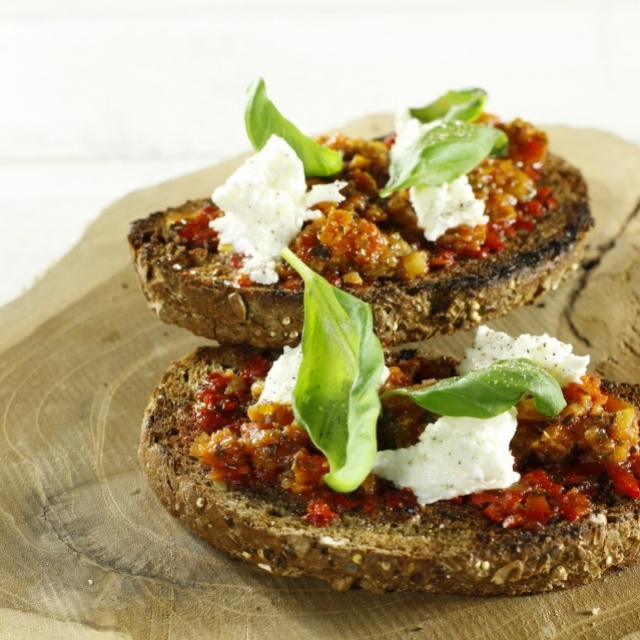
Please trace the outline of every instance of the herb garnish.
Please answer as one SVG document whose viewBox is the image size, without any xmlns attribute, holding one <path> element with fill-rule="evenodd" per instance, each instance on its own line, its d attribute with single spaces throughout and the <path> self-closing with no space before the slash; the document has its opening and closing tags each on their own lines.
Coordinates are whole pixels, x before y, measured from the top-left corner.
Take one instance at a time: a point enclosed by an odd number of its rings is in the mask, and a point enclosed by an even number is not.
<svg viewBox="0 0 640 640">
<path fill-rule="evenodd" d="M 272 135 L 277 135 L 284 139 L 295 152 L 303 163 L 305 175 L 309 177 L 318 176 L 330 176 L 342 170 L 343 166 L 342 153 L 324 146 L 303 134 L 294 124 L 284 117 L 280 113 L 267 96 L 264 80 L 260 78 L 249 86 L 247 93 L 247 102 L 245 110 L 245 124 L 248 136 L 252 144 L 257 151 L 261 149 Z"/>
<path fill-rule="evenodd" d="M 472 88 L 457 91 L 452 90 L 441 96 L 431 103 L 423 107 L 409 109 L 410 115 L 424 123 L 440 120 L 455 120 L 469 122 L 475 121 L 482 112 L 488 96 L 484 89 Z"/>
<path fill-rule="evenodd" d="M 437 186 L 450 182 L 472 170 L 497 147 L 505 145 L 506 133 L 493 127 L 462 122 L 453 122 L 445 121 L 426 131 L 405 150 L 398 158 L 391 162 L 389 180 L 379 194 L 385 197 L 398 190 L 418 185 Z"/>
<path fill-rule="evenodd" d="M 377 449 L 376 428 L 381 406 L 378 390 L 384 368 L 384 357 L 381 345 L 373 330 L 372 312 L 369 305 L 355 297 L 334 287 L 308 267 L 287 248 L 281 255 L 304 279 L 304 310 L 305 318 L 302 336 L 302 360 L 292 398 L 293 411 L 297 421 L 309 434 L 315 446 L 323 452 L 329 461 L 330 471 L 324 478 L 327 485 L 339 492 L 348 492 L 356 489 L 371 471 Z"/>
<path fill-rule="evenodd" d="M 473 123 L 483 111 L 487 95 L 482 89 L 469 89 L 460 91 L 450 91 L 425 107 L 409 110 L 411 116 L 425 123 L 433 123 L 432 127 L 427 130 L 390 164 L 390 174 L 388 182 L 380 192 L 381 197 L 387 197 L 394 191 L 415 186 L 440 186 L 466 174 L 488 156 L 505 156 L 508 146 L 508 136 L 501 130 L 491 126 Z"/>
<path fill-rule="evenodd" d="M 498 360 L 484 368 L 475 370 L 465 375 L 441 380 L 430 386 L 408 389 L 395 389 L 385 392 L 382 397 L 400 395 L 408 397 L 416 404 L 437 414 L 451 416 L 465 416 L 477 418 L 492 418 L 516 405 L 526 395 L 530 394 L 538 411 L 545 416 L 555 416 L 567 405 L 559 383 L 544 368 L 525 358 Z"/>
</svg>

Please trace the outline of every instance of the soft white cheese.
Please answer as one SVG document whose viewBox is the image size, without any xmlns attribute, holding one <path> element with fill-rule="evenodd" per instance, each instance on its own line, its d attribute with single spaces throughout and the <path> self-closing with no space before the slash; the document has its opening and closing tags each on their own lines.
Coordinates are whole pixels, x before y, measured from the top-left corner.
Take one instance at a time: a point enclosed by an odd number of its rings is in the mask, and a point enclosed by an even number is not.
<svg viewBox="0 0 640 640">
<path fill-rule="evenodd" d="M 463 375 L 473 370 L 485 367 L 500 359 L 527 358 L 547 370 L 558 382 L 560 386 L 564 386 L 571 382 L 580 382 L 580 378 L 585 374 L 589 363 L 589 356 L 578 356 L 574 354 L 572 345 L 564 343 L 546 334 L 535 336 L 524 334 L 514 338 L 505 333 L 493 330 L 486 326 L 479 326 L 473 345 L 465 350 L 465 355 L 458 368 L 459 373 Z"/>
<path fill-rule="evenodd" d="M 273 364 L 265 380 L 263 390 L 257 403 L 274 403 L 292 405 L 292 395 L 295 385 L 302 358 L 302 353 L 301 344 L 293 348 L 285 346 L 282 354 Z"/>
<path fill-rule="evenodd" d="M 484 213 L 485 207 L 484 200 L 476 198 L 471 187 L 467 176 L 463 175 L 449 183 L 445 183 L 437 187 L 419 185 L 410 188 L 409 193 L 410 200 L 416 214 L 418 225 L 423 230 L 425 238 L 434 242 L 448 230 L 463 224 L 471 227 L 488 223 L 489 219 Z"/>
<path fill-rule="evenodd" d="M 262 284 L 271 284 L 278 281 L 275 265 L 280 253 L 291 241 L 302 227 L 305 221 L 317 218 L 320 213 L 309 208 L 319 202 L 339 202 L 345 198 L 338 191 L 348 183 L 340 181 L 329 184 L 315 185 L 308 193 L 302 163 L 292 148 L 280 137 L 273 135 L 259 152 L 250 158 L 221 186 L 213 192 L 212 201 L 226 214 L 210 222 L 210 226 L 218 232 L 220 244 L 230 246 L 233 251 L 245 254 L 247 258 L 241 270 L 253 281 Z"/>
<path fill-rule="evenodd" d="M 507 488 L 521 477 L 513 469 L 514 459 L 508 447 L 518 425 L 514 409 L 490 419 L 479 419 L 467 417 L 442 417 L 425 429 L 416 445 L 402 449 L 377 452 L 372 472 L 377 476 L 388 479 L 398 486 L 412 489 L 421 505 L 485 490 Z"/>
<path fill-rule="evenodd" d="M 489 219 L 484 213 L 485 209 L 484 200 L 476 198 L 466 175 L 437 187 L 417 185 L 410 188 L 409 197 L 416 214 L 418 226 L 424 231 L 425 238 L 430 241 L 435 241 L 448 230 L 463 224 L 471 227 L 488 223 Z M 396 138 L 390 152 L 392 162 L 397 160 L 417 139 L 427 131 L 440 125 L 442 121 L 423 123 L 411 116 L 407 108 L 396 112 L 395 122 Z"/>
</svg>

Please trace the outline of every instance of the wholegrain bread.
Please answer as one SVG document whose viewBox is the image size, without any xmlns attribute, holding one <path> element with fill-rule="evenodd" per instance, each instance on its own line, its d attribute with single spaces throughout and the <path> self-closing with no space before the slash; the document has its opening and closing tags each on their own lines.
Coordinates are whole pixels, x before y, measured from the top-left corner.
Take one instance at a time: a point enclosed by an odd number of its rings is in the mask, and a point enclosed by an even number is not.
<svg viewBox="0 0 640 640">
<path fill-rule="evenodd" d="M 470 504 L 443 501 L 420 508 L 418 514 L 404 522 L 379 520 L 374 522 L 364 516 L 344 514 L 339 522 L 320 528 L 303 522 L 299 505 L 276 490 L 220 489 L 210 480 L 206 468 L 189 453 L 195 434 L 190 424 L 194 390 L 211 370 L 241 367 L 256 351 L 249 348 L 204 347 L 171 365 L 152 395 L 142 426 L 139 459 L 150 486 L 167 509 L 202 539 L 221 551 L 278 575 L 307 576 L 327 580 L 337 590 L 359 587 L 376 593 L 388 590 L 411 590 L 487 596 L 541 592 L 586 584 L 614 568 L 636 563 L 640 555 L 640 501 L 621 498 L 614 503 L 598 504 L 592 514 L 573 522 L 559 521 L 530 530 L 508 529 L 487 519 Z M 608 390 L 640 407 L 640 388 L 635 385 L 608 385 Z"/>
<path fill-rule="evenodd" d="M 585 182 L 577 169 L 558 157 L 550 154 L 541 172 L 538 184 L 552 187 L 557 206 L 556 211 L 539 221 L 532 232 L 522 230 L 509 238 L 505 249 L 484 259 L 459 261 L 450 268 L 432 271 L 409 281 L 379 277 L 374 283 L 345 288 L 372 306 L 376 333 L 383 344 L 394 345 L 472 328 L 522 305 L 535 302 L 546 292 L 556 287 L 578 267 L 592 223 Z M 133 223 L 129 237 L 134 266 L 148 304 L 163 321 L 181 326 L 198 335 L 227 344 L 245 344 L 265 348 L 279 348 L 299 341 L 303 323 L 302 291 L 287 289 L 278 284 L 242 286 L 214 275 L 223 257 L 202 247 L 190 251 L 180 240 L 167 222 L 204 207 L 207 201 L 197 200 L 167 211 L 159 212 Z"/>
</svg>

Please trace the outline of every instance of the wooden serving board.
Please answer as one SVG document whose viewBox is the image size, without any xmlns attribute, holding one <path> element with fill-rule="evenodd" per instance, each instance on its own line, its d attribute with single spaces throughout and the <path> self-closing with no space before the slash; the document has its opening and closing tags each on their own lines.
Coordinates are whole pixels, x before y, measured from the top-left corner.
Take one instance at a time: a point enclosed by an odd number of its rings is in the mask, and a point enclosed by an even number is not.
<svg viewBox="0 0 640 640">
<path fill-rule="evenodd" d="M 589 586 L 567 591 L 527 597 L 484 599 L 404 593 L 374 595 L 359 591 L 336 593 L 320 581 L 276 577 L 227 558 L 193 537 L 159 505 L 138 468 L 136 453 L 140 423 L 148 397 L 168 363 L 204 342 L 181 329 L 163 325 L 147 308 L 130 268 L 126 236 L 130 221 L 189 198 L 209 195 L 239 162 L 234 161 L 126 196 L 107 209 L 78 245 L 32 290 L 0 312 L 0 638 L 194 638 L 255 639 L 474 638 L 511 639 L 640 638 L 640 567 L 616 572 Z M 540 304 L 520 310 L 491 325 L 510 332 L 549 333 L 574 344 L 577 353 L 591 352 L 593 371 L 618 380 L 639 381 L 640 237 L 640 149 L 601 131 L 550 128 L 551 147 L 583 170 L 589 184 L 597 225 L 583 269 Z M 390 128 L 388 117 L 371 117 L 345 128 L 353 133 L 380 134 Z M 472 336 L 460 335 L 434 341 L 434 349 L 459 355 Z"/>
</svg>

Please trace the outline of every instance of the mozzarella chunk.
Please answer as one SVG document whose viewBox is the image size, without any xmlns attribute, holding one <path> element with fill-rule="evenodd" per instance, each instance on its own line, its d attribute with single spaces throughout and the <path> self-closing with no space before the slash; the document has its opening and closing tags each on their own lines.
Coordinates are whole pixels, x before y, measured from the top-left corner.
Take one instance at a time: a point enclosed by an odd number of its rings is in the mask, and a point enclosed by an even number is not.
<svg viewBox="0 0 640 640">
<path fill-rule="evenodd" d="M 220 246 L 227 245 L 234 252 L 245 254 L 247 258 L 241 270 L 253 281 L 262 284 L 271 284 L 279 281 L 275 266 L 281 252 L 293 239 L 306 221 L 317 218 L 320 213 L 309 209 L 319 202 L 341 202 L 344 198 L 338 191 L 348 183 L 342 181 L 314 186 L 308 193 L 302 163 L 292 148 L 280 137 L 273 135 L 259 152 L 250 158 L 221 186 L 213 192 L 212 201 L 226 214 L 210 222 L 210 226 L 219 233 Z"/>
<path fill-rule="evenodd" d="M 489 219 L 484 213 L 485 207 L 484 201 L 475 197 L 467 176 L 463 175 L 449 183 L 445 183 L 437 187 L 419 185 L 410 188 L 409 194 L 410 200 L 416 214 L 418 225 L 424 232 L 426 240 L 435 241 L 448 230 L 463 224 L 471 227 L 488 223 Z"/>
<path fill-rule="evenodd" d="M 381 451 L 377 453 L 372 472 L 377 476 L 388 479 L 398 486 L 411 489 L 421 505 L 485 490 L 507 488 L 521 477 L 513 469 L 514 460 L 508 446 L 515 432 L 517 423 L 515 410 L 511 409 L 491 419 L 479 419 L 467 417 L 442 417 L 425 429 L 416 445 L 402 449 Z"/>
<path fill-rule="evenodd" d="M 477 330 L 476 337 L 473 345 L 465 350 L 465 355 L 458 368 L 459 373 L 463 375 L 477 369 L 485 367 L 498 360 L 517 358 L 527 358 L 547 370 L 558 382 L 562 388 L 571 382 L 580 382 L 580 378 L 586 373 L 589 362 L 589 356 L 578 356 L 574 354 L 572 345 L 564 343 L 546 334 L 535 336 L 524 334 L 514 338 L 505 333 L 493 330 L 486 326 L 480 326 Z"/>
<path fill-rule="evenodd" d="M 274 403 L 292 405 L 292 395 L 296 382 L 298 373 L 302 359 L 302 353 L 301 344 L 293 348 L 285 346 L 282 354 L 273 364 L 265 380 L 263 390 L 257 403 Z"/>
</svg>

